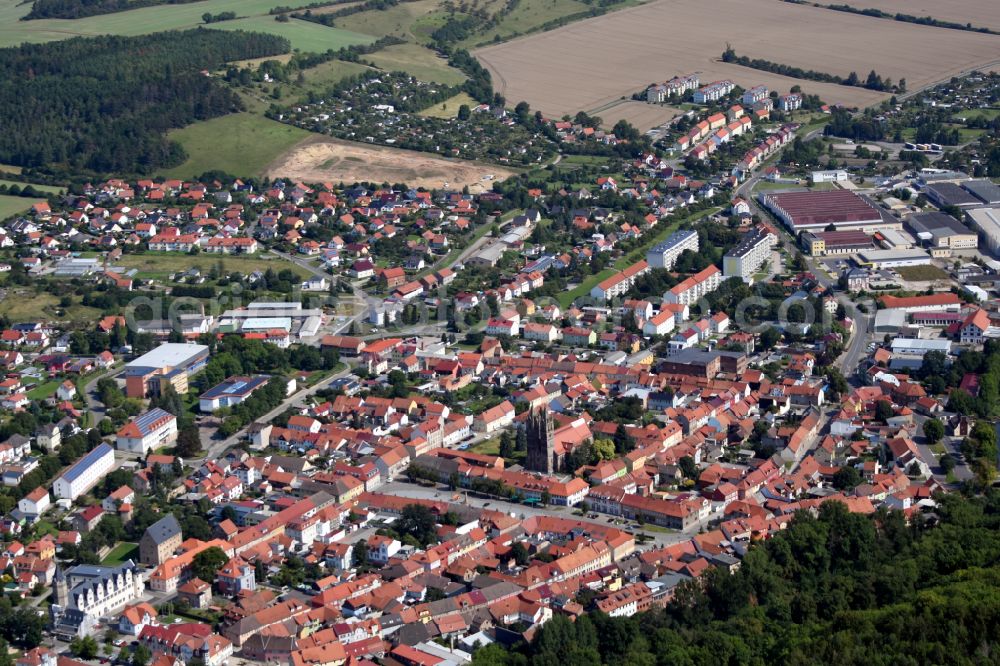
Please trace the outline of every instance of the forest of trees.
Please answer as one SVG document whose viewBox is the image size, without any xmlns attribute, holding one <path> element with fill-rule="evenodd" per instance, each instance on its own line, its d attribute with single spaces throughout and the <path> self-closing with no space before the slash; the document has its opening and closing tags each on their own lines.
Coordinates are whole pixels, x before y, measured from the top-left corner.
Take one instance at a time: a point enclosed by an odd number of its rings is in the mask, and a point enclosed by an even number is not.
<svg viewBox="0 0 1000 666">
<path fill-rule="evenodd" d="M 179 164 L 186 156 L 179 144 L 166 140 L 166 131 L 243 108 L 236 92 L 200 72 L 217 68 L 227 61 L 283 54 L 291 49 L 285 38 L 265 34 L 197 29 L 183 32 L 168 32 L 136 37 L 110 36 L 72 39 L 0 50 L 0 121 L 5 129 L 0 135 L 0 162 L 29 167 L 49 164 L 70 169 L 88 169 L 96 172 L 145 173 L 156 167 Z"/>
<path fill-rule="evenodd" d="M 784 532 L 751 547 L 736 573 L 718 569 L 706 573 L 701 583 L 682 583 L 668 607 L 622 619 L 591 612 L 572 623 L 559 615 L 544 625 L 529 644 L 507 651 L 493 645 L 476 651 L 473 663 L 482 666 L 525 664 L 556 666 L 612 664 L 682 666 L 730 664 L 867 664 L 871 666 L 994 663 L 1000 632 L 1000 493 L 991 489 L 984 497 L 969 499 L 956 494 L 941 497 L 933 519 L 917 514 L 908 526 L 901 511 L 880 511 L 871 516 L 849 513 L 839 501 L 823 504 L 817 517 L 801 512 Z"/>
<path fill-rule="evenodd" d="M 184 4 L 198 0 L 34 0 L 31 11 L 21 19 L 26 20 L 49 18 L 73 19 L 118 12 L 131 9 L 166 4 Z"/>
</svg>

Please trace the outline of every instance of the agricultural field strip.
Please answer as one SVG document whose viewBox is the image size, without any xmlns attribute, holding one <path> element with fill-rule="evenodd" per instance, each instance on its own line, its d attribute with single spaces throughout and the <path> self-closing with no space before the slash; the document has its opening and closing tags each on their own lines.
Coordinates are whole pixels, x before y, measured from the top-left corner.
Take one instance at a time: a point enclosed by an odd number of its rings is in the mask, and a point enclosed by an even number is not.
<svg viewBox="0 0 1000 666">
<path fill-rule="evenodd" d="M 863 107 L 885 98 L 883 94 L 863 89 L 804 81 L 719 62 L 728 40 L 738 53 L 832 73 L 868 72 L 874 63 L 882 77 L 905 78 L 911 90 L 1000 59 L 1000 40 L 996 36 L 889 21 L 772 0 L 660 0 L 652 3 L 612 13 L 548 32 L 481 49 L 475 53 L 490 70 L 500 91 L 510 100 L 526 100 L 549 114 L 557 115 L 598 107 L 677 74 L 699 72 L 703 81 L 728 78 L 746 86 L 762 83 L 782 92 L 797 84 L 831 102 Z M 741 31 L 733 35 L 719 30 L 719 16 L 740 16 Z M 664 25 L 685 27 L 665 38 Z"/>
</svg>

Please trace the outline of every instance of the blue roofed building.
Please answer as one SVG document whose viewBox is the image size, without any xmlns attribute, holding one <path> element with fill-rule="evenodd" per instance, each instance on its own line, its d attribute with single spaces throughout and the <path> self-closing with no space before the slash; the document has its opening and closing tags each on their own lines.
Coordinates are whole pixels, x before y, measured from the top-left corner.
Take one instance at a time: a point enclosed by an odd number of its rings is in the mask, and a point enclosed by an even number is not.
<svg viewBox="0 0 1000 666">
<path fill-rule="evenodd" d="M 151 450 L 173 444 L 176 440 L 178 432 L 177 419 L 174 415 L 162 409 L 157 407 L 135 417 L 121 428 L 116 434 L 116 445 L 119 450 L 128 451 L 144 455 Z"/>
<path fill-rule="evenodd" d="M 115 467 L 114 450 L 110 445 L 103 443 L 93 449 L 57 478 L 53 484 L 53 493 L 56 498 L 74 500 L 91 489 Z"/>
<path fill-rule="evenodd" d="M 269 375 L 251 376 L 236 376 L 228 378 L 205 392 L 199 397 L 199 408 L 201 412 L 211 413 L 220 408 L 229 407 L 239 404 L 248 399 L 253 392 L 267 384 L 270 379 Z"/>
</svg>

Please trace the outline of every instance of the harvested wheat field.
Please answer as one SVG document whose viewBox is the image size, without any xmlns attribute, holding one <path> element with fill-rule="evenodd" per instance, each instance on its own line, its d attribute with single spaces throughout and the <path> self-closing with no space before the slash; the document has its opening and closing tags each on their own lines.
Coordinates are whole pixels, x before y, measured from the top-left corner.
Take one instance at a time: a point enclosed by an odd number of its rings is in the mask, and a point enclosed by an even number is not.
<svg viewBox="0 0 1000 666">
<path fill-rule="evenodd" d="M 404 183 L 411 186 L 430 189 L 447 187 L 459 189 L 467 185 L 473 193 L 489 190 L 495 180 L 504 180 L 515 172 L 497 166 L 467 161 L 453 160 L 413 151 L 341 141 L 325 137 L 310 137 L 294 147 L 268 167 L 266 175 L 310 182 L 375 182 Z"/>
<path fill-rule="evenodd" d="M 684 113 L 684 109 L 666 105 L 654 105 L 632 100 L 620 100 L 598 108 L 588 110 L 601 118 L 605 127 L 609 129 L 622 118 L 641 131 L 645 131 L 663 124 Z"/>
<path fill-rule="evenodd" d="M 760 83 L 785 93 L 795 84 L 829 102 L 863 107 L 884 99 L 885 95 L 866 89 L 794 79 L 719 61 L 728 41 L 739 54 L 845 76 L 855 70 L 863 78 L 874 65 L 880 75 L 897 81 L 904 77 L 910 90 L 926 86 L 961 72 L 1000 61 L 1000 40 L 997 36 L 902 23 L 773 0 L 661 0 L 475 51 L 477 56 L 492 72 L 495 86 L 512 103 L 524 99 L 550 116 L 599 109 L 654 82 L 697 71 L 704 83 L 727 77 L 746 87 Z"/>
<path fill-rule="evenodd" d="M 1000 32 L 1000 3 L 995 0 L 950 0 L 943 2 L 935 0 L 831 0 L 822 4 L 846 4 L 859 9 L 873 8 L 888 13 L 901 13 L 919 17 L 930 17 L 938 20 L 964 24 L 970 23 L 975 27 L 983 27 Z"/>
</svg>

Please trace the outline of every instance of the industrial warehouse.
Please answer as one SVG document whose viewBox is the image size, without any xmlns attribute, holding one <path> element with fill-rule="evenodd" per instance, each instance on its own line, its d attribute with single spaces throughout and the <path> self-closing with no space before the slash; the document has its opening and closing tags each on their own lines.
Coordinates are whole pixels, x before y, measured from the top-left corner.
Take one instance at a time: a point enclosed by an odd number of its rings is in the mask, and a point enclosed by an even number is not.
<svg viewBox="0 0 1000 666">
<path fill-rule="evenodd" d="M 850 191 L 844 190 L 832 190 L 815 192 L 760 193 L 759 202 L 773 213 L 794 235 L 802 231 L 824 231 L 831 225 L 837 230 L 851 230 L 874 231 L 890 228 L 901 229 L 901 222 L 888 214 L 884 215 L 868 200 Z"/>
</svg>

